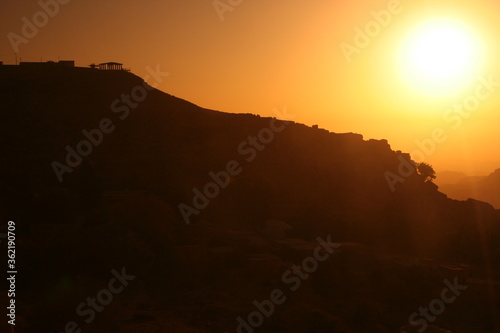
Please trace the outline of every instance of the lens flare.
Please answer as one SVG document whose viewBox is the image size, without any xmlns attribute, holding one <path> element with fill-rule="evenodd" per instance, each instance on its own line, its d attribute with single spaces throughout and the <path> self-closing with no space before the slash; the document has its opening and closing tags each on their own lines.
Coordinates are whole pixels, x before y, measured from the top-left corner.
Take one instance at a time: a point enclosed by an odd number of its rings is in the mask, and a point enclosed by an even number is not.
<svg viewBox="0 0 500 333">
<path fill-rule="evenodd" d="M 478 72 L 480 61 L 480 46 L 473 34 L 464 26 L 457 22 L 449 21 L 432 21 L 424 24 L 415 29 L 407 38 L 403 48 L 402 63 L 403 74 L 408 81 L 418 88 L 434 94 L 443 94 L 452 93 L 470 83 Z"/>
</svg>

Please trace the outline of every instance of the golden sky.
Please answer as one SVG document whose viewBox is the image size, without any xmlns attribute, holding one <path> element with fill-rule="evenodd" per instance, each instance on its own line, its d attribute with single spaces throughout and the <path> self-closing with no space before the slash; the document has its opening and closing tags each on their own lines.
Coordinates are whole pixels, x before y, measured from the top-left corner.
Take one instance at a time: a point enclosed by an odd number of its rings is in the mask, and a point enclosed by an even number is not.
<svg viewBox="0 0 500 333">
<path fill-rule="evenodd" d="M 146 76 L 146 67 L 160 65 L 161 69 L 170 73 L 159 89 L 207 108 L 236 113 L 251 113 L 272 117 L 274 108 L 286 107 L 296 116 L 295 121 L 322 127 L 335 132 L 355 132 L 363 134 L 365 138 L 388 139 L 393 149 L 412 152 L 418 149 L 428 151 L 420 154 L 438 170 L 455 170 L 478 175 L 487 174 L 500 167 L 500 156 L 496 145 L 500 140 L 500 87 L 491 82 L 500 82 L 498 39 L 494 32 L 500 30 L 500 23 L 497 18 L 500 2 L 491 0 L 453 0 L 440 2 L 421 0 L 333 0 L 274 0 L 219 0 L 220 11 L 216 11 L 213 0 L 106 0 L 60 0 L 58 12 L 39 28 L 37 33 L 25 43 L 18 44 L 19 56 L 24 61 L 72 59 L 80 66 L 109 61 L 121 62 L 139 76 Z M 468 64 L 470 71 L 447 85 L 434 87 L 431 82 L 413 82 L 406 72 L 415 66 L 403 56 L 404 47 L 411 39 L 412 33 L 425 22 L 449 20 L 457 23 L 473 36 L 478 53 Z M 14 50 L 8 33 L 22 35 L 23 17 L 32 23 L 34 15 L 42 9 L 37 1 L 2 0 L 0 28 L 5 37 L 0 40 L 0 58 L 7 64 L 15 62 Z M 366 31 L 367 26 L 373 29 L 365 45 L 355 41 L 357 28 Z M 346 45 L 363 45 L 348 58 L 344 52 Z M 463 50 L 447 55 L 450 63 L 464 54 Z M 459 113 L 457 106 L 465 103 L 475 106 Z M 417 140 L 424 144 L 424 150 L 417 145 Z M 378 13 L 380 24 L 376 20 L 373 12 Z M 42 0 L 43 4 L 56 0 Z"/>
</svg>

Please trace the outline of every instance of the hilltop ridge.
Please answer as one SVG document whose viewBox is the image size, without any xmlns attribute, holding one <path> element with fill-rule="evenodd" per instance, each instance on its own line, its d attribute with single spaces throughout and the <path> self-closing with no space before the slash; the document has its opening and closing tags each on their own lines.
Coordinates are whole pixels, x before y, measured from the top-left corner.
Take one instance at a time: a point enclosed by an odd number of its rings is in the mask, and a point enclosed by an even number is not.
<svg viewBox="0 0 500 333">
<path fill-rule="evenodd" d="M 356 240 L 387 245 L 387 240 L 373 239 L 374 232 L 389 232 L 389 225 L 396 223 L 399 228 L 409 228 L 423 220 L 436 230 L 454 227 L 450 221 L 463 220 L 463 214 L 456 214 L 457 210 L 467 210 L 468 204 L 447 199 L 432 183 L 426 183 L 416 172 L 396 185 L 397 190 L 392 192 L 385 177 L 387 171 L 397 174 L 402 158 L 409 159 L 409 154 L 393 151 L 386 140 L 364 140 L 360 134 L 338 134 L 288 121 L 285 130 L 274 133 L 270 140 L 253 146 L 248 142 L 251 137 L 257 138 L 262 130 L 268 128 L 272 119 L 248 114 L 230 114 L 205 109 L 150 87 L 144 100 L 128 104 L 122 100 L 137 87 L 146 87 L 144 80 L 134 74 L 123 71 L 98 71 L 80 68 L 59 68 L 52 70 L 33 70 L 4 66 L 0 71 L 0 92 L 3 105 L 1 131 L 5 138 L 1 147 L 5 167 L 4 183 L 20 192 L 32 194 L 47 186 L 67 188 L 78 193 L 80 167 L 64 174 L 64 181 L 60 184 L 52 166 L 54 161 L 65 165 L 69 145 L 75 152 L 79 143 L 86 139 L 82 131 L 92 132 L 103 119 L 109 119 L 113 132 L 103 135 L 102 141 L 87 158 L 92 161 L 93 171 L 102 182 L 103 190 L 140 189 L 155 193 L 174 206 L 193 201 L 193 189 L 202 187 L 210 180 L 209 173 L 224 170 L 228 161 L 237 160 L 244 171 L 200 214 L 193 214 L 192 219 L 212 219 L 229 224 L 228 203 L 242 215 L 239 223 L 250 226 L 270 218 L 279 218 L 312 232 L 320 226 L 331 229 L 338 235 L 355 233 L 339 226 L 353 224 L 353 231 L 365 224 L 371 231 L 356 230 Z M 415 212 L 409 216 L 401 207 Z M 260 208 L 245 207 L 247 203 Z M 429 207 L 422 212 L 418 206 Z M 495 215 L 492 208 L 488 215 Z"/>
</svg>

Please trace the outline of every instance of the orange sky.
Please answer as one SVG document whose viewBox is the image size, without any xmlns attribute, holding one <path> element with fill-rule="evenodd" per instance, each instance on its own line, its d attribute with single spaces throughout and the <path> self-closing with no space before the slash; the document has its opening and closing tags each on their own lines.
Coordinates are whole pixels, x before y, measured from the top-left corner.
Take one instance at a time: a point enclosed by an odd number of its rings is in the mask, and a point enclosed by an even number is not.
<svg viewBox="0 0 500 333">
<path fill-rule="evenodd" d="M 171 75 L 161 84 L 160 89 L 204 107 L 228 112 L 249 113 L 271 116 L 273 108 L 287 107 L 289 111 L 297 116 L 294 120 L 310 125 L 317 124 L 334 132 L 355 132 L 363 134 L 365 138 L 388 139 L 393 148 L 410 152 L 418 148 L 415 141 L 428 140 L 435 129 L 442 129 L 447 138 L 424 158 L 438 170 L 457 170 L 472 174 L 487 174 L 500 167 L 500 155 L 496 146 L 500 138 L 499 124 L 500 86 L 458 125 L 458 119 L 446 121 L 443 117 L 455 103 L 460 103 L 473 94 L 480 83 L 479 77 L 500 79 L 500 71 L 494 60 L 499 59 L 496 32 L 500 30 L 500 23 L 495 15 L 500 8 L 498 1 L 453 0 L 436 2 L 421 0 L 402 0 L 397 14 L 392 15 L 390 23 L 370 40 L 370 44 L 348 62 L 340 48 L 341 42 L 353 44 L 356 27 L 364 28 L 373 18 L 371 12 L 383 10 L 394 5 L 389 1 L 311 0 L 242 1 L 220 19 L 211 0 L 168 0 L 120 1 L 72 0 L 59 7 L 59 12 L 25 44 L 19 44 L 19 56 L 24 61 L 74 59 L 79 66 L 108 61 L 122 62 L 139 76 L 144 76 L 146 67 L 159 65 Z M 484 57 L 476 76 L 472 77 L 453 95 L 438 94 L 432 97 L 405 83 L 398 68 L 398 51 L 414 26 L 429 18 L 451 18 L 462 22 L 475 33 L 484 48 Z M 0 27 L 5 37 L 0 40 L 0 58 L 6 63 L 14 63 L 13 48 L 7 35 L 11 32 L 21 35 L 23 16 L 31 20 L 41 8 L 37 1 L 1 0 L 0 5 L 2 16 Z M 220 0 L 224 3 L 239 1 Z"/>
</svg>

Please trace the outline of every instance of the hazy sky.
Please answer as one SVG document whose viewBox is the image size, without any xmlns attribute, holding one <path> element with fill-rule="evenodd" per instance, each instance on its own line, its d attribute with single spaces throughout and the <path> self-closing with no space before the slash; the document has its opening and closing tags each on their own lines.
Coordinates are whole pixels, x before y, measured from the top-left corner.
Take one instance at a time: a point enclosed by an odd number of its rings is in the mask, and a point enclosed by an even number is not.
<svg viewBox="0 0 500 333">
<path fill-rule="evenodd" d="M 59 6 L 58 13 L 44 22 L 39 1 L 17 0 L 1 0 L 0 5 L 1 19 L 0 59 L 8 64 L 16 62 L 9 32 L 23 37 L 23 16 L 31 23 L 36 18 L 40 24 L 38 31 L 17 46 L 22 61 L 75 60 L 78 66 L 110 61 L 121 62 L 139 76 L 145 76 L 147 66 L 160 67 L 171 74 L 159 88 L 164 91 L 204 107 L 228 112 L 273 115 L 273 109 L 286 106 L 297 122 L 316 124 L 335 132 L 355 132 L 363 134 L 365 138 L 388 139 L 393 149 L 411 152 L 418 148 L 416 139 L 427 143 L 423 157 L 438 170 L 460 170 L 472 174 L 486 174 L 500 167 L 500 156 L 496 144 L 500 142 L 500 85 L 477 88 L 487 80 L 500 82 L 498 36 L 494 33 L 500 30 L 497 17 L 500 7 L 497 1 L 440 1 L 438 5 L 431 1 L 417 0 L 388 1 L 316 0 L 221 0 L 218 4 L 232 10 L 216 11 L 213 0 L 73 0 Z M 480 60 L 475 59 L 474 73 L 454 84 L 450 93 L 425 83 L 417 86 L 404 77 L 404 67 L 412 66 L 402 60 L 400 51 L 414 29 L 423 22 L 438 19 L 455 20 L 471 32 L 481 48 Z M 363 30 L 368 26 L 374 29 L 365 45 L 355 40 L 357 27 Z M 482 97 L 470 112 L 451 108 L 456 104 L 472 103 L 479 88 Z M 434 130 L 444 132 L 433 150 L 429 140 Z M 341 47 L 348 44 L 358 49 L 348 60 Z M 390 16 L 379 15 L 378 27 L 373 13 L 392 9 Z"/>
</svg>

